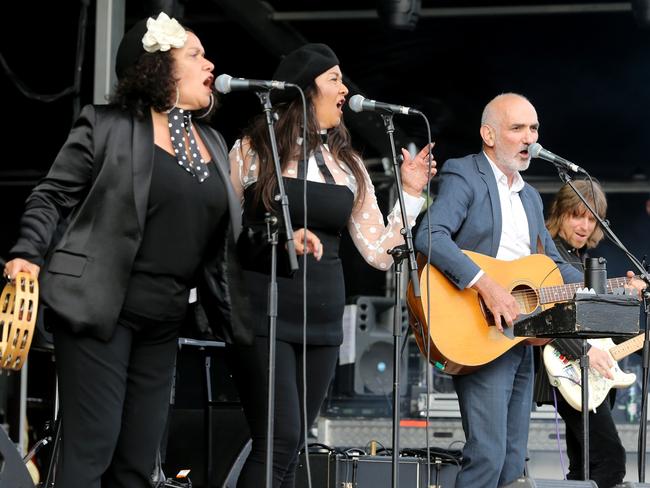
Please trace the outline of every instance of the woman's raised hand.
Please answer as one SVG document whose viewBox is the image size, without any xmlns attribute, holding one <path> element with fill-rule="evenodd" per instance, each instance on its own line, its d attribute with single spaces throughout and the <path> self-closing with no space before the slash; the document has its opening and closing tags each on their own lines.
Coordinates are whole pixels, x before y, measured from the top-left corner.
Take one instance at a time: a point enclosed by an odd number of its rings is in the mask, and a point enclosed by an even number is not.
<svg viewBox="0 0 650 488">
<path fill-rule="evenodd" d="M 404 191 L 414 196 L 420 196 L 430 179 L 437 173 L 436 162 L 431 152 L 435 144 L 434 142 L 430 145 L 426 145 L 415 157 L 411 157 L 410 153 L 406 149 L 402 148 L 403 162 L 401 166 L 401 177 Z M 430 172 L 429 169 L 429 157 L 430 153 L 432 158 Z"/>
</svg>

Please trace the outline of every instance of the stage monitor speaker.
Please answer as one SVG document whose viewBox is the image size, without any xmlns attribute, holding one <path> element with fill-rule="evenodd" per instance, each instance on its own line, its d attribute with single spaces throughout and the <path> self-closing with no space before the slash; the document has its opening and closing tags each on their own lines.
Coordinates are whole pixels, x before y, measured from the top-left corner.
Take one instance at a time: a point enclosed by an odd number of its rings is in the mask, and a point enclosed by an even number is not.
<svg viewBox="0 0 650 488">
<path fill-rule="evenodd" d="M 385 405 L 385 398 L 392 393 L 393 375 L 393 320 L 394 300 L 388 297 L 378 296 L 357 296 L 352 299 L 352 303 L 347 305 L 344 317 L 344 342 L 341 350 L 349 349 L 354 352 L 354 363 L 338 365 L 333 385 L 332 398 L 359 401 L 370 401 L 381 400 Z M 401 358 L 400 382 L 403 396 L 408 385 L 408 348 L 404 348 Z M 406 341 L 406 333 L 408 329 L 408 318 L 406 306 L 402 304 L 400 314 L 402 339 Z"/>
<path fill-rule="evenodd" d="M 393 382 L 393 330 L 394 298 L 379 296 L 361 296 L 356 299 L 355 345 L 356 359 L 354 367 L 354 392 L 359 395 L 387 395 L 392 392 Z M 408 318 L 406 305 L 402 303 L 399 317 L 402 341 L 405 341 L 405 333 L 408 328 Z M 408 357 L 404 351 L 400 368 L 400 382 L 402 386 L 406 387 Z"/>
<path fill-rule="evenodd" d="M 516 480 L 502 488 L 581 488 L 598 488 L 597 484 L 591 480 L 584 481 L 582 480 L 554 480 L 536 479 L 524 477 Z"/>
</svg>

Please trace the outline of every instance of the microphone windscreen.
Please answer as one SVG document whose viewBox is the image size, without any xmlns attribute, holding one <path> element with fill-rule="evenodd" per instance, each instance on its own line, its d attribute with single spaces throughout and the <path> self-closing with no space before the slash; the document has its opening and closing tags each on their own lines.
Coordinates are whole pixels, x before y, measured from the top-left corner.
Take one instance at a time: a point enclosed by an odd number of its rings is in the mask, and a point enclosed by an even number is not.
<svg viewBox="0 0 650 488">
<path fill-rule="evenodd" d="M 541 152 L 543 148 L 538 142 L 531 144 L 528 146 L 528 150 L 529 154 L 532 158 L 538 158 L 540 153 Z"/>
<path fill-rule="evenodd" d="M 355 94 L 357 95 L 352 96 L 349 101 L 349 106 L 352 111 L 357 112 L 361 112 L 363 109 L 363 104 L 364 100 L 365 100 L 363 96 L 359 94 Z"/>
<path fill-rule="evenodd" d="M 231 84 L 232 77 L 226 74 L 220 74 L 216 79 L 214 83 L 216 90 L 220 93 L 226 94 L 230 92 L 231 88 L 230 84 Z"/>
</svg>

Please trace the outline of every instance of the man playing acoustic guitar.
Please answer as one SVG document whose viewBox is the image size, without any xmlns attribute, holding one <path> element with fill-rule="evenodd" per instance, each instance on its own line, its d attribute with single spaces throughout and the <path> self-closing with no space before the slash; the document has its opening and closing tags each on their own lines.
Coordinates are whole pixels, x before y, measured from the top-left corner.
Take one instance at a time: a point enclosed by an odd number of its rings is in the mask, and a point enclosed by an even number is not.
<svg viewBox="0 0 650 488">
<path fill-rule="evenodd" d="M 539 125 L 535 109 L 525 97 L 511 92 L 497 96 L 483 110 L 480 132 L 483 144 L 481 153 L 447 161 L 442 167 L 437 196 L 421 223 L 415 239 L 416 247 L 436 269 L 421 279 L 423 301 L 414 307 L 409 296 L 414 326 L 428 327 L 427 339 L 439 368 L 452 374 L 459 402 L 466 442 L 463 452 L 463 464 L 456 483 L 459 487 L 497 488 L 516 480 L 524 471 L 533 389 L 533 364 L 531 343 L 542 344 L 548 341 L 512 337 L 510 328 L 519 314 L 532 312 L 546 304 L 570 299 L 584 275 L 568 263 L 558 251 L 544 223 L 542 200 L 538 192 L 523 181 L 520 172 L 527 169 L 530 162 L 529 145 L 537 141 Z M 455 323 L 455 330 L 445 334 L 442 325 L 433 320 L 434 314 L 441 323 Z M 634 279 L 629 283 L 639 291 L 644 285 L 642 281 Z M 429 292 L 430 283 L 438 283 L 438 288 Z M 424 348 L 424 339 L 419 339 L 419 346 Z M 595 368 L 603 366 L 599 361 L 595 361 Z M 561 280 L 574 285 L 561 285 Z M 541 285 L 536 291 L 532 284 Z"/>
<path fill-rule="evenodd" d="M 582 282 L 582 274 L 562 259 L 544 225 L 542 200 L 538 192 L 523 181 L 520 172 L 526 170 L 530 163 L 529 145 L 537 141 L 539 124 L 535 108 L 526 98 L 518 94 L 506 93 L 496 97 L 485 106 L 481 122 L 482 153 L 449 160 L 442 166 L 438 194 L 418 230 L 415 242 L 417 250 L 429 256 L 429 260 L 458 290 L 475 289 L 495 319 L 495 327 L 503 333 L 502 319 L 510 328 L 520 312 L 518 303 L 506 289 L 484 271 L 461 250 L 470 250 L 503 260 L 512 260 L 535 253 L 545 253 L 558 264 L 565 283 Z M 466 442 L 463 452 L 463 463 L 456 485 L 460 487 L 496 488 L 513 481 L 523 475 L 527 446 L 530 413 L 532 406 L 533 366 L 532 347 L 521 341 L 500 356 L 468 374 L 453 376 L 459 402 Z"/>
</svg>

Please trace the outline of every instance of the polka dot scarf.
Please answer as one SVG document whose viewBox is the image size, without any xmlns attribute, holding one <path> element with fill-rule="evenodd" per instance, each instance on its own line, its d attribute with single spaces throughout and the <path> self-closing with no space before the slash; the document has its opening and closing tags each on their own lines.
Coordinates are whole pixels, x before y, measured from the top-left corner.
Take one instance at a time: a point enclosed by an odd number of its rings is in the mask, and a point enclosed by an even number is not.
<svg viewBox="0 0 650 488">
<path fill-rule="evenodd" d="M 171 141 L 179 165 L 198 180 L 199 184 L 208 179 L 209 173 L 205 161 L 201 156 L 200 152 L 197 145 L 195 136 L 192 129 L 191 114 L 190 112 L 174 107 L 168 114 L 168 119 L 171 137 Z M 185 136 L 189 142 L 189 154 L 185 140 Z"/>
</svg>

